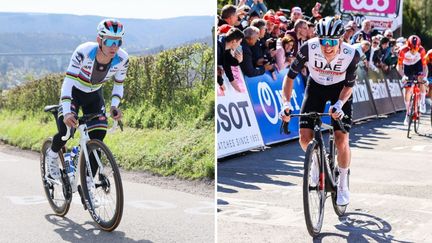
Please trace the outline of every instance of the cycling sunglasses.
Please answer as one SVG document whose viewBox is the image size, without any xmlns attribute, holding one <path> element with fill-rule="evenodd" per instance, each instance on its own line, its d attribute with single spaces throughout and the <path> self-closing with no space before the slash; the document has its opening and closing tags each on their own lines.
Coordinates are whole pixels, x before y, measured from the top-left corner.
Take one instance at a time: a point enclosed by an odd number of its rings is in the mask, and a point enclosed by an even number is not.
<svg viewBox="0 0 432 243">
<path fill-rule="evenodd" d="M 339 39 L 326 39 L 322 38 L 324 39 L 320 39 L 320 45 L 324 46 L 329 45 L 327 46 L 333 47 L 339 44 Z"/>
<path fill-rule="evenodd" d="M 120 47 L 122 44 L 122 39 L 103 39 L 103 44 L 108 47 L 112 47 L 114 45 L 118 47 Z"/>
</svg>

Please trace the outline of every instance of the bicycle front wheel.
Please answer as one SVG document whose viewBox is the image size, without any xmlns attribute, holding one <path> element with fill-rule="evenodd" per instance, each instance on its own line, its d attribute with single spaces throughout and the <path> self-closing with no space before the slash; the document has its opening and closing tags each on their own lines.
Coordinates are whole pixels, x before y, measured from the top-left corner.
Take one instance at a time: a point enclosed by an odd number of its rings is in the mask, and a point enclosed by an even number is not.
<svg viewBox="0 0 432 243">
<path fill-rule="evenodd" d="M 81 186 L 82 186 L 85 199 L 86 206 L 91 216 L 101 229 L 105 231 L 113 231 L 119 224 L 122 217 L 124 200 L 122 184 L 119 170 L 114 157 L 108 147 L 101 141 L 96 139 L 92 139 L 87 144 L 87 149 L 89 157 L 89 163 L 86 162 L 82 151 L 80 158 L 80 164 Z M 98 166 L 98 161 L 102 166 L 102 168 Z M 86 165 L 90 164 L 90 168 Z"/>
<path fill-rule="evenodd" d="M 322 227 L 323 221 L 324 212 L 325 194 L 319 190 L 320 178 L 320 166 L 322 162 L 321 154 L 321 150 L 317 142 L 314 140 L 309 143 L 306 151 L 305 162 L 304 166 L 303 187 L 303 199 L 304 213 L 306 225 L 309 234 L 313 237 L 317 236 L 320 232 Z"/>
</svg>

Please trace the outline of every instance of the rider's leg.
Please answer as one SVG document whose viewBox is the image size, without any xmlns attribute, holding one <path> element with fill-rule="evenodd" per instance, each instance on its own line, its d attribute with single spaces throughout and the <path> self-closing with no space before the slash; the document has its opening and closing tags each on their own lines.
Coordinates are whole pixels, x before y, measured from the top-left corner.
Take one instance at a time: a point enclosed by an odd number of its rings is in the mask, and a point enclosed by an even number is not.
<svg viewBox="0 0 432 243">
<path fill-rule="evenodd" d="M 349 168 L 351 160 L 351 153 L 349 145 L 349 133 L 344 134 L 340 131 L 335 131 L 335 142 L 337 149 L 337 155 L 339 175 L 339 179 L 337 187 L 337 199 L 336 203 L 339 205 L 347 205 L 350 200 L 350 194 L 348 186 L 348 178 Z"/>
<path fill-rule="evenodd" d="M 83 114 L 94 114 L 105 113 L 105 105 L 104 100 L 102 94 L 102 89 L 99 89 L 98 91 L 88 94 L 88 98 L 83 106 Z M 87 122 L 88 136 L 89 134 L 90 139 L 97 139 L 103 141 L 105 137 L 107 130 L 107 116 L 102 116 L 98 118 L 91 121 Z M 93 176 L 96 174 L 98 166 L 96 159 L 94 154 L 89 152 L 89 158 Z M 100 156 L 100 152 L 96 152 Z"/>
<path fill-rule="evenodd" d="M 309 128 L 300 128 L 300 135 L 299 142 L 303 150 L 306 151 L 307 147 L 309 143 L 313 138 L 313 130 Z"/>
<path fill-rule="evenodd" d="M 335 143 L 337 150 L 337 156 L 338 164 L 339 168 L 343 168 L 345 169 L 349 168 L 351 159 L 351 153 L 349 145 L 349 133 L 344 134 L 342 131 L 338 130 L 339 131 L 335 131 Z"/>
</svg>

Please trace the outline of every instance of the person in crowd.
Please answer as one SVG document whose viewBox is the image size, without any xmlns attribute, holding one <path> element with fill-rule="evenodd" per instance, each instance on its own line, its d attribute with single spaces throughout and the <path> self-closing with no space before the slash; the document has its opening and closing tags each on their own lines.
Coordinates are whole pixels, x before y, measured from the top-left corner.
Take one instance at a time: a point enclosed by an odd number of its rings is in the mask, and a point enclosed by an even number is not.
<svg viewBox="0 0 432 243">
<path fill-rule="evenodd" d="M 295 24 L 297 20 L 302 19 L 303 19 L 303 13 L 301 8 L 297 6 L 296 6 L 291 9 L 290 22 L 290 24 L 288 26 L 288 30 L 292 30 L 293 29 Z"/>
<path fill-rule="evenodd" d="M 225 89 L 222 76 L 225 73 L 229 81 L 236 91 L 241 92 L 241 91 L 237 83 L 234 78 L 231 68 L 231 66 L 238 66 L 243 60 L 243 54 L 240 48 L 240 45 L 244 36 L 243 32 L 238 29 L 234 27 L 231 27 L 226 34 L 220 35 L 217 42 L 217 81 L 223 92 Z"/>
<path fill-rule="evenodd" d="M 250 26 L 253 20 L 258 19 L 260 19 L 260 17 L 258 13 L 254 12 L 253 12 L 249 14 L 248 19 L 248 26 Z"/>
<path fill-rule="evenodd" d="M 370 69 L 375 72 L 379 72 L 379 70 L 377 66 L 374 64 L 379 63 L 380 63 L 378 59 L 374 60 L 374 57 L 377 58 L 377 56 L 375 53 L 378 49 L 379 51 L 380 40 L 380 36 L 376 35 L 372 37 L 372 42 L 370 50 L 370 57 L 368 60 L 369 65 L 369 69 Z"/>
<path fill-rule="evenodd" d="M 252 60 L 254 64 L 254 66 L 262 66 L 264 63 L 264 57 L 267 50 L 265 45 L 266 39 L 265 37 L 267 32 L 266 21 L 262 19 L 257 19 L 253 21 L 252 20 L 251 26 L 253 26 L 259 29 L 259 38 L 255 45 L 251 47 L 252 53 Z"/>
<path fill-rule="evenodd" d="M 353 21 L 349 21 L 344 27 L 345 28 L 345 32 L 343 36 L 343 41 L 346 43 L 351 43 L 351 39 L 355 32 L 355 25 Z"/>
<path fill-rule="evenodd" d="M 396 50 L 396 42 L 394 39 L 390 39 L 389 44 L 389 48 L 388 46 L 387 51 L 385 54 L 383 58 L 383 71 L 387 73 L 392 69 L 396 68 L 396 66 L 398 59 L 398 54 Z"/>
<path fill-rule="evenodd" d="M 244 2 L 245 4 L 251 8 L 251 12 L 255 12 L 256 13 L 260 16 L 261 16 L 261 12 L 264 13 L 268 12 L 267 11 L 267 8 L 263 0 L 241 0 L 240 3 Z"/>
<path fill-rule="evenodd" d="M 236 14 L 238 19 L 235 25 L 235 27 L 241 30 L 244 30 L 249 24 L 247 18 L 248 15 L 250 11 L 250 7 L 246 6 L 248 5 L 242 5 L 244 6 L 237 7 L 237 11 Z"/>
<path fill-rule="evenodd" d="M 363 40 L 371 41 L 371 32 L 372 28 L 371 21 L 369 20 L 364 20 L 362 23 L 362 28 L 352 36 L 351 40 L 351 44 L 358 43 L 362 41 Z"/>
<path fill-rule="evenodd" d="M 259 29 L 253 26 L 251 26 L 246 28 L 243 32 L 244 36 L 244 39 L 241 45 L 242 46 L 243 54 L 243 60 L 240 64 L 241 69 L 244 75 L 248 76 L 249 77 L 253 77 L 261 75 L 266 71 L 264 70 L 270 70 L 273 68 L 272 65 L 267 64 L 267 63 L 263 65 L 257 66 L 254 65 L 252 57 L 252 52 L 251 47 L 255 46 L 255 45 L 259 38 Z"/>
<path fill-rule="evenodd" d="M 362 61 L 363 62 L 359 62 L 359 66 L 361 66 L 367 69 L 368 69 L 369 65 L 368 64 L 368 60 L 365 54 L 370 49 L 371 45 L 372 44 L 368 41 L 364 40 L 362 42 L 353 44 L 352 46 L 359 52 L 360 58 Z"/>
<path fill-rule="evenodd" d="M 280 71 L 288 67 L 292 62 L 295 56 L 294 55 L 293 49 L 294 43 L 294 39 L 286 36 L 282 38 L 281 37 L 278 45 L 277 45 L 275 57 L 277 70 Z"/>
<path fill-rule="evenodd" d="M 390 39 L 394 38 L 393 37 L 393 31 L 391 29 L 387 29 L 385 30 L 383 35 L 385 36 L 383 37 L 386 37 Z"/>
<path fill-rule="evenodd" d="M 390 40 L 386 37 L 382 37 L 380 41 L 379 47 L 374 53 L 374 57 L 372 57 L 373 62 L 374 60 L 374 65 L 379 68 L 381 69 L 385 68 L 383 61 L 386 54 L 389 43 Z"/>
<path fill-rule="evenodd" d="M 231 26 L 235 26 L 237 24 L 238 20 L 237 11 L 237 7 L 233 5 L 226 5 L 222 8 L 220 16 L 218 16 L 218 26 L 220 26 L 224 24 L 227 24 Z"/>
<path fill-rule="evenodd" d="M 298 19 L 295 24 L 293 30 L 289 31 L 286 32 L 285 36 L 288 36 L 294 39 L 294 53 L 297 53 L 302 44 L 306 41 L 308 37 L 308 33 L 309 29 L 307 23 L 307 21 L 302 19 Z"/>
<path fill-rule="evenodd" d="M 288 31 L 288 24 L 289 22 L 287 18 L 284 15 L 280 16 L 279 14 L 278 18 L 280 22 L 279 27 L 281 31 L 281 34 L 285 34 L 286 31 Z"/>
<path fill-rule="evenodd" d="M 308 21 L 307 24 L 308 28 L 307 39 L 310 39 L 315 37 L 316 36 L 315 31 L 315 24 L 311 22 Z"/>
</svg>

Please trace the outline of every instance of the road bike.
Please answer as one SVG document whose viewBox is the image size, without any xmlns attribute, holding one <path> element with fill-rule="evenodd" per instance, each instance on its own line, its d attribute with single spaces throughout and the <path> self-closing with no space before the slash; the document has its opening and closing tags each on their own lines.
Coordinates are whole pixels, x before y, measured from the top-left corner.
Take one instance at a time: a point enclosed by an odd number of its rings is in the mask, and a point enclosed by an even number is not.
<svg viewBox="0 0 432 243">
<path fill-rule="evenodd" d="M 312 237 L 316 237 L 320 232 L 322 227 L 324 214 L 325 202 L 327 197 L 331 196 L 334 211 L 339 216 L 344 216 L 348 205 L 341 206 L 337 205 L 336 201 L 337 197 L 337 188 L 339 177 L 339 173 L 336 161 L 337 151 L 334 139 L 334 130 L 332 126 L 321 122 L 321 117 L 331 115 L 327 113 L 310 112 L 302 114 L 291 114 L 290 117 L 307 117 L 313 119 L 314 129 L 314 134 L 313 138 L 308 144 L 305 156 L 303 183 L 303 203 L 306 226 L 309 233 Z M 327 150 L 322 133 L 322 129 L 329 129 L 329 134 L 328 145 L 329 150 Z M 283 121 L 281 131 L 288 132 L 288 123 Z M 336 119 L 343 133 L 347 132 L 344 128 L 342 121 Z M 349 171 L 347 181 L 349 186 Z"/>
<path fill-rule="evenodd" d="M 60 168 L 61 176 L 60 180 L 54 180 L 48 176 L 47 167 L 45 159 L 47 149 L 50 148 L 53 140 L 49 138 L 45 140 L 42 146 L 40 163 L 41 167 L 41 176 L 46 196 L 51 207 L 56 214 L 60 216 L 65 216 L 69 210 L 72 199 L 73 193 L 78 191 L 85 211 L 87 209 L 92 218 L 101 229 L 105 231 L 113 231 L 119 224 L 121 220 L 123 212 L 124 199 L 122 183 L 119 169 L 114 157 L 108 147 L 101 141 L 97 139 L 90 139 L 86 123 L 94 119 L 104 116 L 106 114 L 86 114 L 78 118 L 79 144 L 80 145 L 73 147 L 70 154 L 65 145 L 59 152 Z M 44 107 L 44 111 L 52 113 L 57 120 L 59 105 L 52 105 Z M 67 135 L 62 137 L 62 141 L 67 141 L 74 134 L 74 129 L 67 128 Z M 77 154 L 75 157 L 71 156 L 71 152 Z M 78 176 L 80 179 L 80 185 L 78 185 Z M 115 124 L 112 129 L 116 128 L 116 122 Z M 64 158 L 70 158 L 70 161 Z"/>
<path fill-rule="evenodd" d="M 407 138 L 411 138 L 410 136 L 411 126 L 413 126 L 414 130 L 415 133 L 419 134 L 420 117 L 421 115 L 419 110 L 420 104 L 420 85 L 422 85 L 426 82 L 419 82 L 416 76 L 412 79 L 407 81 L 412 83 L 413 84 L 412 89 L 412 93 L 409 104 L 408 117 L 409 117 L 408 124 L 407 134 Z M 431 123 L 432 121 L 432 116 L 431 118 Z"/>
</svg>

